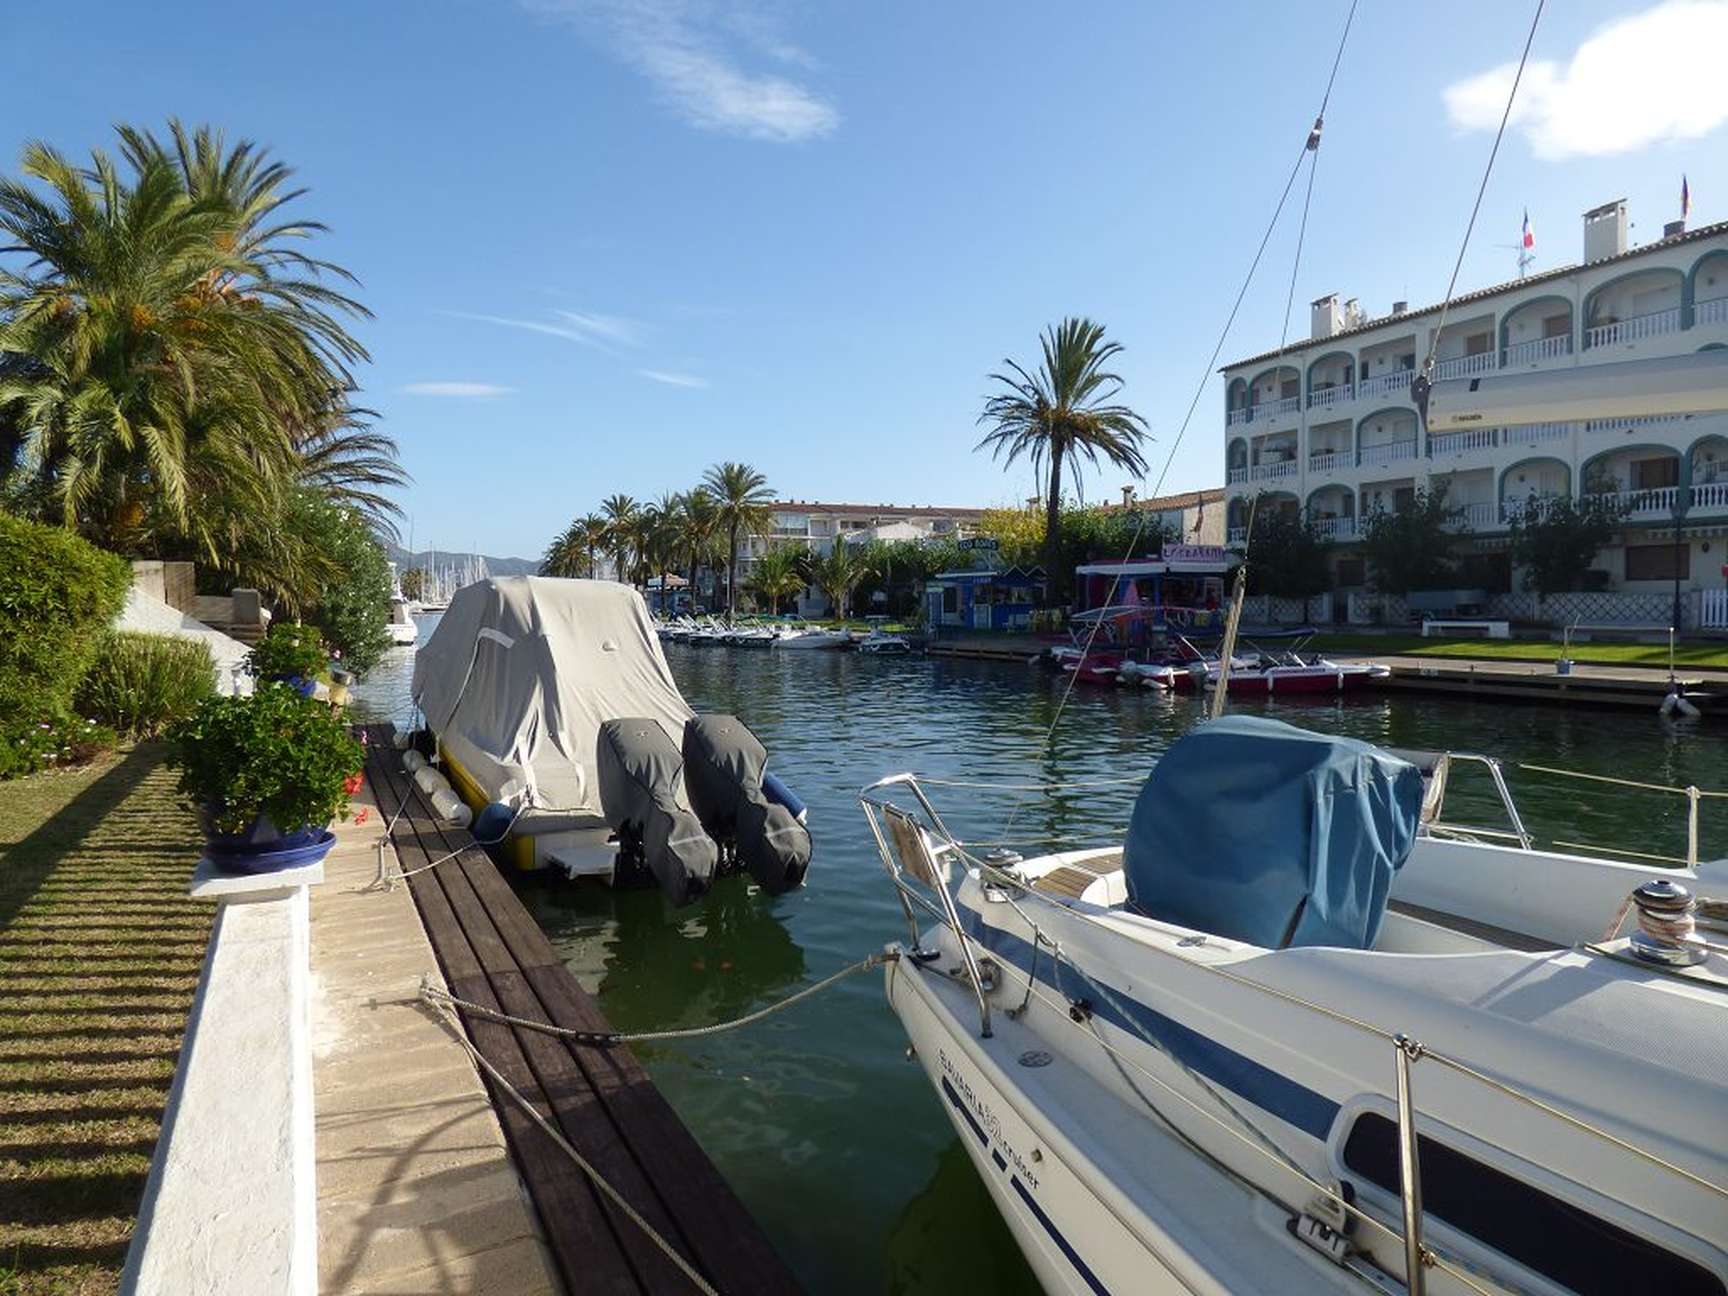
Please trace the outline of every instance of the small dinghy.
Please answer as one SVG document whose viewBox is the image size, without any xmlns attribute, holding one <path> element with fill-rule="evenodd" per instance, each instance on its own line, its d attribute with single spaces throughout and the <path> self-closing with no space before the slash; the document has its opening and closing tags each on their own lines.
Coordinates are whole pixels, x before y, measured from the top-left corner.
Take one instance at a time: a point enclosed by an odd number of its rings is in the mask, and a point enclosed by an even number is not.
<svg viewBox="0 0 1728 1296">
<path fill-rule="evenodd" d="M 446 778 L 473 813 L 475 836 L 520 870 L 554 869 L 622 884 L 653 880 L 675 905 L 694 900 L 720 875 L 742 869 L 773 893 L 802 884 L 812 855 L 801 802 L 766 770 L 767 751 L 734 716 L 695 716 L 676 686 L 643 600 L 633 588 L 610 582 L 515 576 L 485 579 L 459 590 L 429 641 L 416 655 L 412 688 Z"/>
</svg>

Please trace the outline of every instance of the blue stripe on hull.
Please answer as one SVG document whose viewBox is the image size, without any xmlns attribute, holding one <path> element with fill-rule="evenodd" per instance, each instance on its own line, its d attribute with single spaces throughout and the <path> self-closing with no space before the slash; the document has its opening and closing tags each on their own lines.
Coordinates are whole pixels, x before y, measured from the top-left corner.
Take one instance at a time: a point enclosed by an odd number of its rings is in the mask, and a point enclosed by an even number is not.
<svg viewBox="0 0 1728 1296">
<path fill-rule="evenodd" d="M 1031 974 L 1036 962 L 1036 979 L 1067 999 L 1088 997 L 1093 1015 L 1130 1034 L 1146 1033 L 1186 1066 L 1319 1140 L 1325 1141 L 1339 1110 L 1339 1103 L 1142 1003 L 1125 992 L 1109 987 L 1109 997 L 1085 994 L 1093 986 L 1073 984 L 1074 964 L 1065 962 L 1061 984 L 1051 955 L 1046 951 L 1034 960 L 1033 946 L 1020 937 L 984 922 L 974 910 L 961 906 L 960 917 L 969 935 L 996 957 L 1013 965 L 1023 974 Z"/>
</svg>

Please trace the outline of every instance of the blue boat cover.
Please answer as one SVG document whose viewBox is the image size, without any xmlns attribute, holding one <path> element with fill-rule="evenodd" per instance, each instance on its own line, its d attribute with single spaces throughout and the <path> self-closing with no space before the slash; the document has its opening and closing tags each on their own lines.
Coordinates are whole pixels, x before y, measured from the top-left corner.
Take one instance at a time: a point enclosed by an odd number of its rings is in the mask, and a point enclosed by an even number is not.
<svg viewBox="0 0 1728 1296">
<path fill-rule="evenodd" d="M 1148 777 L 1135 806 L 1123 855 L 1128 899 L 1140 912 L 1175 924 L 1274 949 L 1300 944 L 1369 948 L 1378 933 L 1393 876 L 1408 856 L 1417 832 L 1423 795 L 1422 775 L 1414 765 L 1361 741 L 1312 733 L 1281 722 L 1250 716 L 1230 716 L 1202 725 L 1172 745 Z"/>
</svg>

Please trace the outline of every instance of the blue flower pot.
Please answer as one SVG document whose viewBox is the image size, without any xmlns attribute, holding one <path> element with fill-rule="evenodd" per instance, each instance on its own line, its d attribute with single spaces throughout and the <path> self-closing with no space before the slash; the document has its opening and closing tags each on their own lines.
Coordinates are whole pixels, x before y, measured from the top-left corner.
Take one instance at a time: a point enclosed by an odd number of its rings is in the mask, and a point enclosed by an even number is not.
<svg viewBox="0 0 1728 1296">
<path fill-rule="evenodd" d="M 313 697 L 317 684 L 316 678 L 310 679 L 295 675 L 278 675 L 270 677 L 273 681 L 284 683 L 305 697 Z"/>
<path fill-rule="evenodd" d="M 335 835 L 325 827 L 306 827 L 284 834 L 264 815 L 258 816 L 244 833 L 226 834 L 213 831 L 215 810 L 206 806 L 204 819 L 206 840 L 205 855 L 220 872 L 239 875 L 262 874 L 310 864 L 322 859 L 334 845 Z"/>
</svg>

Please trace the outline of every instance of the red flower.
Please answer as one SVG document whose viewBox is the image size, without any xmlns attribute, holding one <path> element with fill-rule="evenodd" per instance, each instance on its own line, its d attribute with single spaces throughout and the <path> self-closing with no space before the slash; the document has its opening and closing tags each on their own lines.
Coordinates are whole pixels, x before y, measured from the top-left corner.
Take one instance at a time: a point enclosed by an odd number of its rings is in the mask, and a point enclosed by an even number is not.
<svg viewBox="0 0 1728 1296">
<path fill-rule="evenodd" d="M 344 792 L 350 796 L 355 795 L 363 785 L 364 777 L 362 772 L 355 772 L 346 778 L 343 783 Z"/>
</svg>

